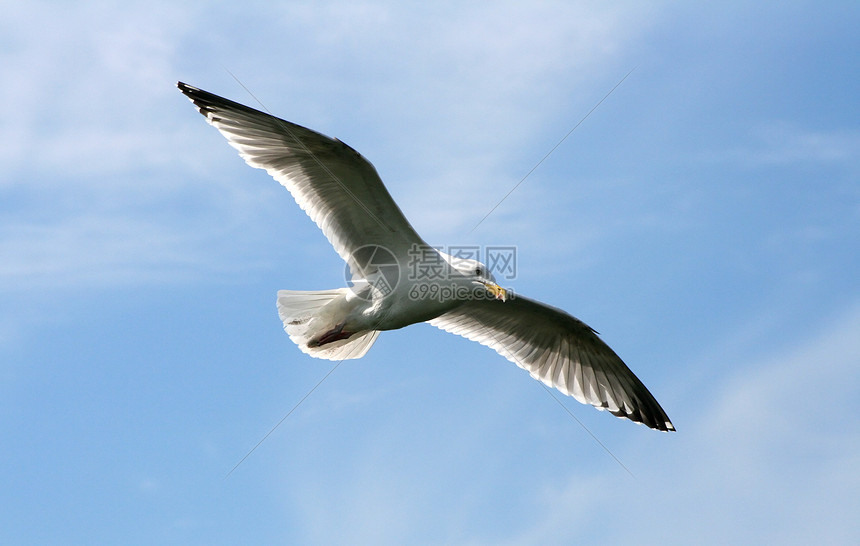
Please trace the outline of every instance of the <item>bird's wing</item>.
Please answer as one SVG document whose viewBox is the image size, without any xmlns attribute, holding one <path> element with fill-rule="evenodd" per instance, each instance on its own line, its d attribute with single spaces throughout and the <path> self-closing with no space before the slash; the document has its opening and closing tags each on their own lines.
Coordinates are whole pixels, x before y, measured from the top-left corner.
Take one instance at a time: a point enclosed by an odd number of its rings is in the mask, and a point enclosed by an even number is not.
<svg viewBox="0 0 860 546">
<path fill-rule="evenodd" d="M 424 244 L 404 216 L 386 189 L 372 164 L 352 148 L 338 140 L 180 82 L 176 85 L 194 104 L 207 121 L 221 132 L 250 166 L 263 169 L 289 190 L 298 204 L 320 228 L 338 253 L 356 272 L 352 253 L 365 245 L 377 245 L 385 247 L 397 256 L 405 256 L 413 244 Z"/>
<path fill-rule="evenodd" d="M 473 300 L 428 322 L 434 326 L 488 346 L 530 373 L 532 377 L 573 397 L 581 402 L 662 431 L 675 430 L 667 415 L 650 392 L 614 352 L 599 338 L 594 330 L 581 321 L 563 311 L 517 295 L 506 302 L 494 300 Z"/>
</svg>

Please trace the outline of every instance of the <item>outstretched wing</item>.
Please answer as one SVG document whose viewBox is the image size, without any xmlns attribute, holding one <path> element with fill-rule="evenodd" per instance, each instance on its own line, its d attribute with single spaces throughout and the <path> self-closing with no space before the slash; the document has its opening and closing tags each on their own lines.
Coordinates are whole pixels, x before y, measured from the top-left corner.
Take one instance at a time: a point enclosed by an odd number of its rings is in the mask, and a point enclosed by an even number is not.
<svg viewBox="0 0 860 546">
<path fill-rule="evenodd" d="M 488 346 L 530 373 L 532 377 L 573 397 L 579 401 L 658 430 L 667 431 L 675 430 L 667 415 L 650 392 L 614 352 L 599 338 L 594 330 L 581 321 L 563 311 L 517 295 L 506 302 L 477 300 L 469 302 L 430 321 L 432 325 Z"/>
<path fill-rule="evenodd" d="M 404 216 L 384 186 L 373 165 L 352 148 L 338 140 L 183 83 L 178 81 L 177 86 L 194 104 L 207 121 L 221 132 L 250 166 L 263 169 L 289 190 L 298 204 L 320 228 L 338 253 L 356 271 L 353 252 L 366 245 L 381 245 L 397 256 L 405 256 L 413 244 L 424 244 Z"/>
</svg>

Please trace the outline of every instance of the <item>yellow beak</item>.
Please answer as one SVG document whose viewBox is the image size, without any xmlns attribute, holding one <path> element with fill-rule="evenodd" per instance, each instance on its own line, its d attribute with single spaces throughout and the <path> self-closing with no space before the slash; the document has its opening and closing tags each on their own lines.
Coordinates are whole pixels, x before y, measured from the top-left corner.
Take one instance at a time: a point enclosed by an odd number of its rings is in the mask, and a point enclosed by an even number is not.
<svg viewBox="0 0 860 546">
<path fill-rule="evenodd" d="M 494 283 L 486 281 L 478 281 L 484 285 L 488 292 L 490 292 L 494 297 L 494 298 L 505 302 L 507 298 L 507 291 L 500 286 Z"/>
</svg>

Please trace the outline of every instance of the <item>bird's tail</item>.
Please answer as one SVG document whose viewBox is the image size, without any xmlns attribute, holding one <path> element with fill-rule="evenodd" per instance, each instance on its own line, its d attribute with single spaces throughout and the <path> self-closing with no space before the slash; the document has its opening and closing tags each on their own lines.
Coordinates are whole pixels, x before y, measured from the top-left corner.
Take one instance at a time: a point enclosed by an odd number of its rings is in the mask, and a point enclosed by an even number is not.
<svg viewBox="0 0 860 546">
<path fill-rule="evenodd" d="M 280 317 L 291 340 L 304 352 L 316 358 L 332 360 L 340 360 L 360 358 L 369 350 L 379 334 L 377 330 L 356 333 L 344 339 L 340 339 L 322 344 L 317 343 L 320 337 L 336 328 L 338 317 L 342 317 L 348 288 L 341 288 L 332 290 L 316 291 L 302 291 L 282 290 L 278 292 L 277 305 Z"/>
</svg>

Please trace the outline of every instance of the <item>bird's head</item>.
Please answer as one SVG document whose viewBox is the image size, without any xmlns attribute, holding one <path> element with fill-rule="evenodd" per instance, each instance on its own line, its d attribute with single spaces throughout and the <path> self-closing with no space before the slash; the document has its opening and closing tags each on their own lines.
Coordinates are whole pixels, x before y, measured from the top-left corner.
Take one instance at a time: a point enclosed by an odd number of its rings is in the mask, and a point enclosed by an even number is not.
<svg viewBox="0 0 860 546">
<path fill-rule="evenodd" d="M 450 261 L 451 265 L 472 282 L 473 285 L 482 287 L 495 299 L 503 301 L 507 301 L 507 291 L 496 283 L 494 276 L 487 266 L 476 260 L 463 258 Z"/>
</svg>

